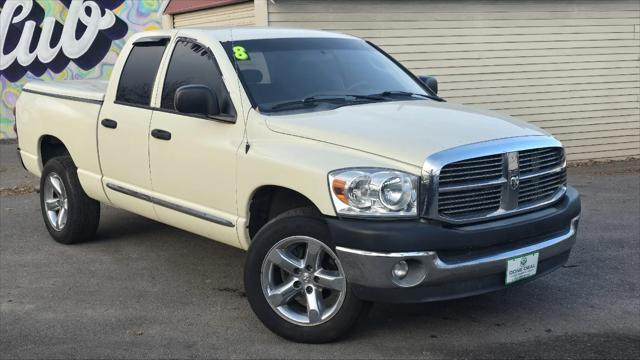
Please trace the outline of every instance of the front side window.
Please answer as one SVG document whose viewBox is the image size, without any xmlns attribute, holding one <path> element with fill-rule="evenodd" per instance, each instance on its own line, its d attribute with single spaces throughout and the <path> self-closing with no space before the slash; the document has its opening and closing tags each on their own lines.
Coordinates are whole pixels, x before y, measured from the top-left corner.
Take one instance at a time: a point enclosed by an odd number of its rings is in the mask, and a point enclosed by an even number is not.
<svg viewBox="0 0 640 360">
<path fill-rule="evenodd" d="M 329 100 L 329 108 L 334 105 L 343 106 L 348 99 L 355 99 L 354 104 L 362 102 L 404 100 L 424 98 L 429 96 L 421 85 L 385 55 L 364 41 L 350 38 L 284 38 L 280 39 L 263 39 L 222 43 L 229 57 L 235 64 L 240 77 L 255 106 L 262 112 L 273 112 L 281 110 L 290 110 L 298 105 L 297 110 L 309 111 L 327 109 L 326 103 L 319 106 L 318 100 Z"/>
<path fill-rule="evenodd" d="M 177 42 L 170 61 L 162 91 L 161 108 L 172 111 L 176 111 L 175 104 L 175 92 L 181 87 L 187 85 L 203 85 L 208 87 L 216 96 L 221 114 L 233 116 L 235 113 L 229 95 L 215 61 L 216 61 L 209 49 L 202 45 L 190 41 L 182 40 L 177 41 Z"/>
<path fill-rule="evenodd" d="M 166 45 L 166 40 L 158 42 L 138 43 L 134 45 L 128 57 L 120 77 L 116 97 L 116 101 L 128 104 L 145 106 L 149 106 L 156 76 Z"/>
</svg>

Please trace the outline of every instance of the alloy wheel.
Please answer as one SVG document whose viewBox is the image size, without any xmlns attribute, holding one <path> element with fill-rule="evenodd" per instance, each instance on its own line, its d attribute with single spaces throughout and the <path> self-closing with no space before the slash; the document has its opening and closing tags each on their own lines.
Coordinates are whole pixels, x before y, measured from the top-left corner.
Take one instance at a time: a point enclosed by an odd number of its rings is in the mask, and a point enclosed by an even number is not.
<svg viewBox="0 0 640 360">
<path fill-rule="evenodd" d="M 321 324 L 332 318 L 339 310 L 344 300 L 346 292 L 346 281 L 343 269 L 336 255 L 329 247 L 319 240 L 305 236 L 293 236 L 281 240 L 270 249 L 263 262 L 262 267 L 261 281 L 262 289 L 267 301 L 276 313 L 286 320 L 297 325 L 312 326 Z"/>
<path fill-rule="evenodd" d="M 63 230 L 67 222 L 68 214 L 68 199 L 66 190 L 63 182 L 59 175 L 52 171 L 47 177 L 44 185 L 43 194 L 44 207 L 46 211 L 48 222 L 55 231 L 59 231 Z"/>
</svg>

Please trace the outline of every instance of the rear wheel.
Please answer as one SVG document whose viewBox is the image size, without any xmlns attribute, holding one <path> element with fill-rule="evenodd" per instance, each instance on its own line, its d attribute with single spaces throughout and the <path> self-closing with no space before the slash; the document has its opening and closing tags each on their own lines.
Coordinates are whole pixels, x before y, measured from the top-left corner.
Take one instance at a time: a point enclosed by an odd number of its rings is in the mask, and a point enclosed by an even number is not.
<svg viewBox="0 0 640 360">
<path fill-rule="evenodd" d="M 258 232 L 249 251 L 245 268 L 245 286 L 248 299 L 255 313 L 264 324 L 275 333 L 293 341 L 312 343 L 320 343 L 335 340 L 343 336 L 354 325 L 363 309 L 363 303 L 353 295 L 340 262 L 330 242 L 326 225 L 313 209 L 296 209 L 283 214 L 268 223 Z"/>
<path fill-rule="evenodd" d="M 96 233 L 99 221 L 100 211 L 100 204 L 86 195 L 79 182 L 77 175 L 77 168 L 69 156 L 52 158 L 45 165 L 42 173 L 40 185 L 40 197 L 42 214 L 48 231 L 55 241 L 65 244 L 73 244 L 91 239 Z"/>
</svg>

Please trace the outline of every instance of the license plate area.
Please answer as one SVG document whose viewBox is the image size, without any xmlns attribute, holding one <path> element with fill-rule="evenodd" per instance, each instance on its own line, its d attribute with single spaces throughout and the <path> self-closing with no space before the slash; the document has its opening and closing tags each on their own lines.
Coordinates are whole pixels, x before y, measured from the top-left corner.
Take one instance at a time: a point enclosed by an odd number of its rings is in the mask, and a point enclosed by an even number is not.
<svg viewBox="0 0 640 360">
<path fill-rule="evenodd" d="M 531 253 L 511 258 L 507 260 L 506 269 L 505 284 L 508 285 L 516 282 L 536 275 L 537 271 L 539 252 Z"/>
</svg>

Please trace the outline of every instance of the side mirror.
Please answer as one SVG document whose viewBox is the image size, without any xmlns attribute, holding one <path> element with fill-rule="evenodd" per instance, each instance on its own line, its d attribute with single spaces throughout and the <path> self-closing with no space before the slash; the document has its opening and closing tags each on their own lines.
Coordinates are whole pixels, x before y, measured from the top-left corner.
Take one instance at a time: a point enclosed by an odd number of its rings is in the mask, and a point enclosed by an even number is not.
<svg viewBox="0 0 640 360">
<path fill-rule="evenodd" d="M 436 78 L 432 76 L 419 76 L 419 79 L 432 91 L 437 95 L 438 91 L 438 82 Z"/>
<path fill-rule="evenodd" d="M 220 110 L 217 97 L 213 91 L 208 87 L 204 85 L 186 85 L 180 87 L 176 90 L 174 100 L 175 108 L 178 112 L 188 114 L 195 114 L 211 116 L 215 116 L 220 115 Z"/>
</svg>

